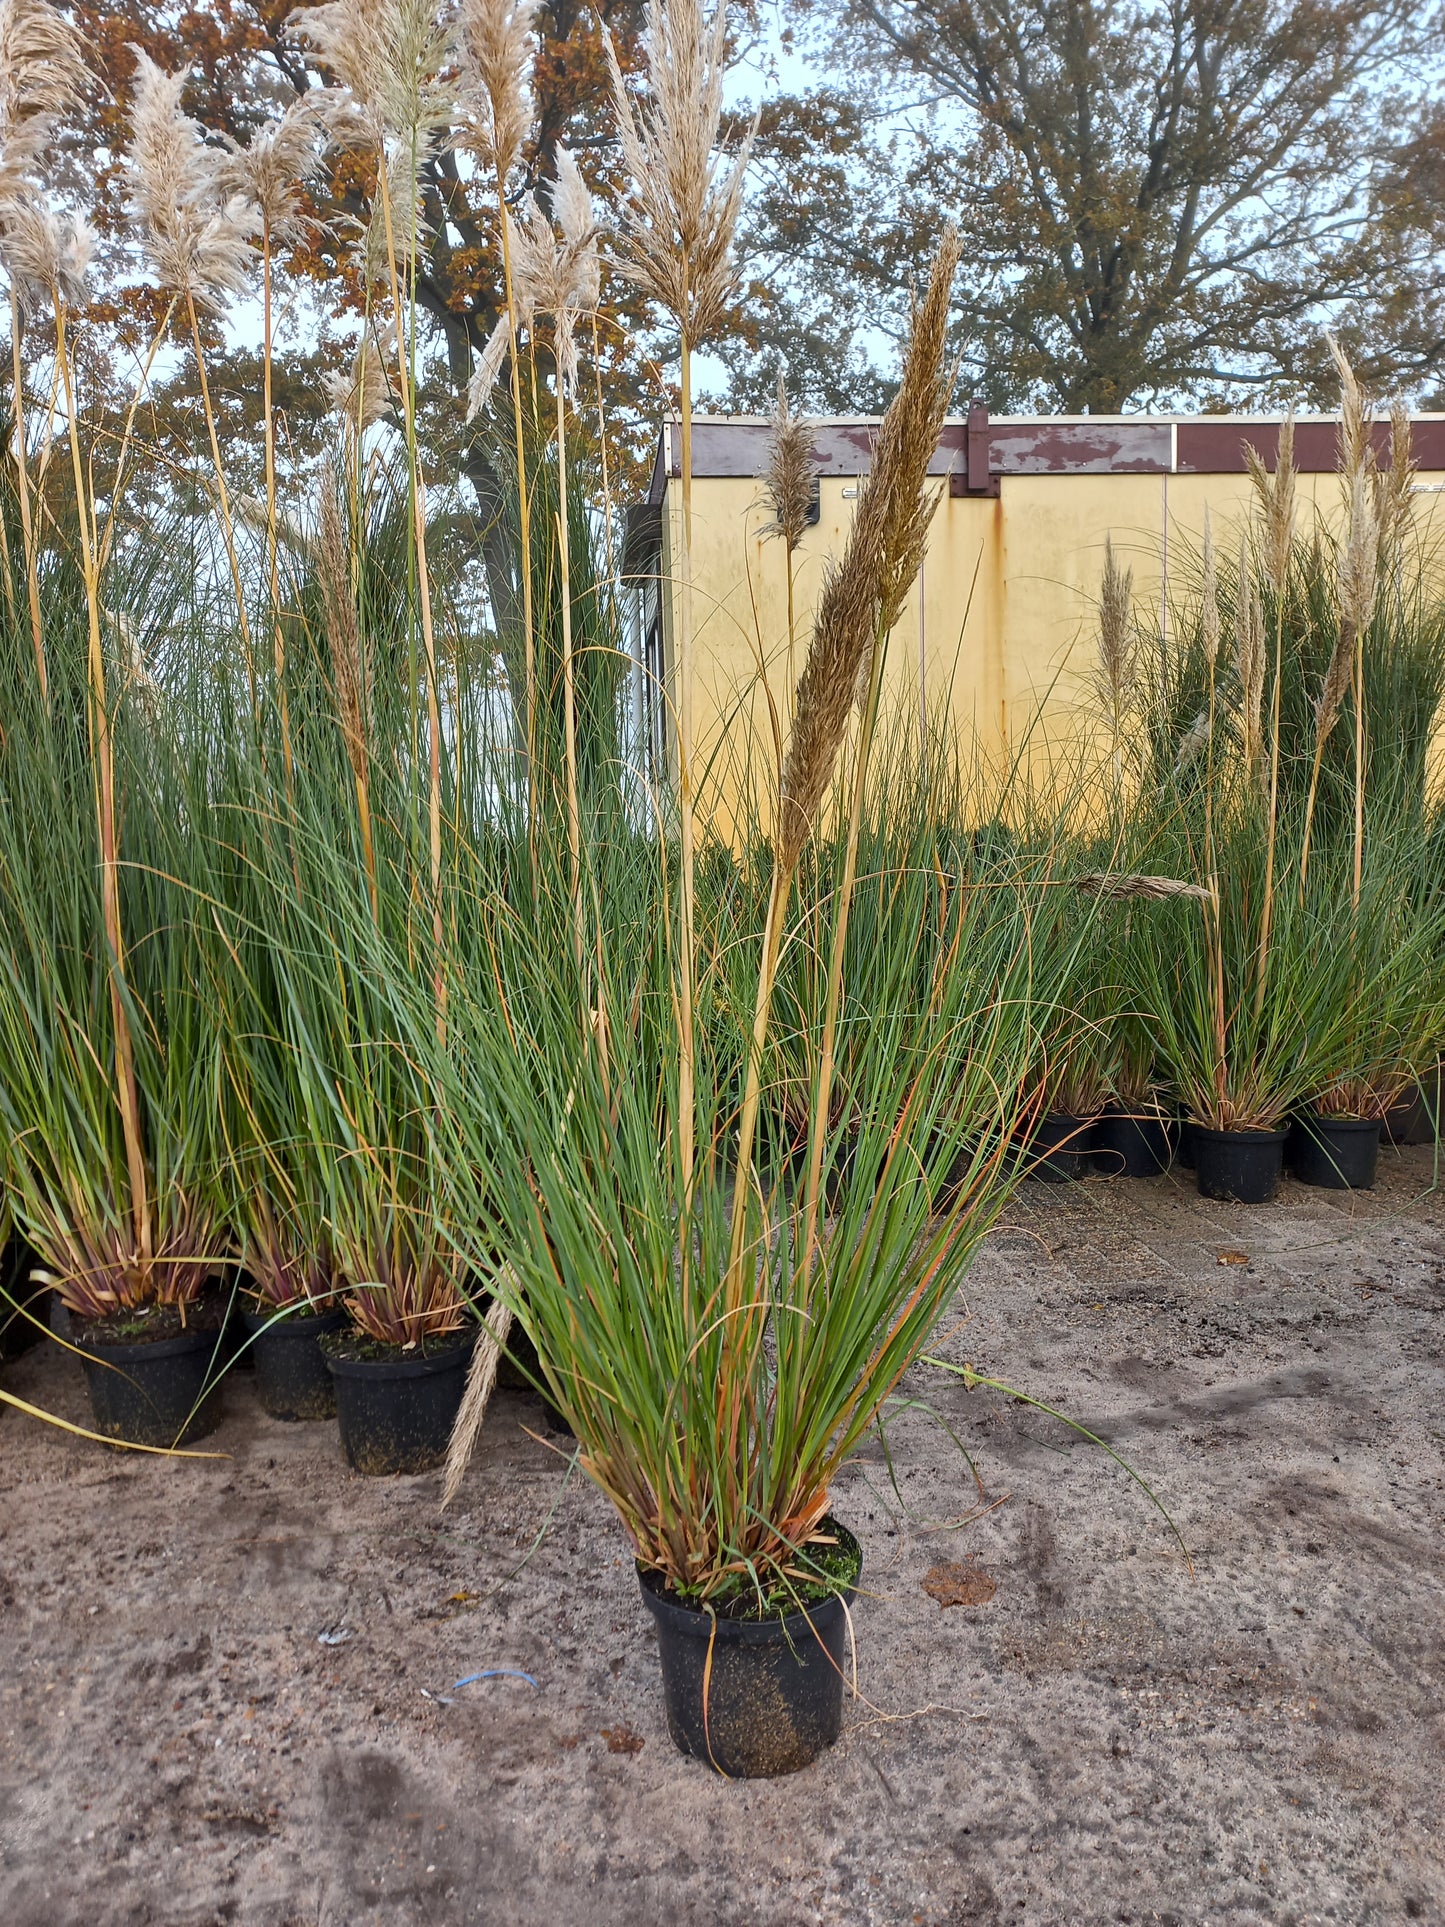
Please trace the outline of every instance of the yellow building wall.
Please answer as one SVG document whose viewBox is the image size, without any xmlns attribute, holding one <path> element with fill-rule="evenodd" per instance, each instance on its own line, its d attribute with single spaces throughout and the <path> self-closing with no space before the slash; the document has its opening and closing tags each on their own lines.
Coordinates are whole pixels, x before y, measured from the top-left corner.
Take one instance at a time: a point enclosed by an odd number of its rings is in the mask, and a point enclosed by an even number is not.
<svg viewBox="0 0 1445 1927">
<path fill-rule="evenodd" d="M 1088 697 L 1097 644 L 1096 608 L 1107 538 L 1121 567 L 1132 569 L 1136 610 L 1158 622 L 1167 572 L 1174 595 L 1186 592 L 1208 512 L 1220 555 L 1236 551 L 1251 510 L 1246 475 L 1074 474 L 1002 477 L 997 498 L 943 496 L 933 523 L 924 569 L 889 643 L 883 699 L 889 720 L 949 716 L 962 741 L 992 758 L 1062 753 L 1097 725 Z M 794 556 L 794 661 L 790 676 L 786 560 L 782 542 L 766 533 L 771 514 L 757 480 L 697 478 L 693 486 L 693 727 L 695 777 L 701 806 L 716 820 L 731 820 L 748 783 L 763 797 L 772 795 L 776 732 L 786 741 L 789 695 L 804 661 L 827 558 L 843 550 L 857 499 L 857 481 L 822 476 L 820 517 Z M 680 485 L 669 485 L 662 566 L 675 591 L 664 603 L 670 702 L 676 702 L 676 565 L 681 539 Z M 1299 525 L 1307 529 L 1312 509 L 1336 524 L 1342 511 L 1338 478 L 1325 472 L 1297 477 Z M 1439 523 L 1445 474 L 1418 476 L 1417 526 L 1428 535 Z"/>
</svg>

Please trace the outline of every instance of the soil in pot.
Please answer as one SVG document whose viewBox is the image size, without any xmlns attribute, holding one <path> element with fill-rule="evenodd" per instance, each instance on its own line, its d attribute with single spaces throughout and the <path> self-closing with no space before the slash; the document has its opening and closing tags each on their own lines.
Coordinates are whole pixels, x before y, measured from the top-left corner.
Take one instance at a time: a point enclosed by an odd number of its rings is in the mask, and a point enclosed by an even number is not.
<svg viewBox="0 0 1445 1927">
<path fill-rule="evenodd" d="M 1307 1113 L 1295 1118 L 1289 1141 L 1289 1154 L 1294 1177 L 1303 1184 L 1334 1189 L 1371 1189 L 1375 1181 L 1381 1131 L 1379 1120 L 1355 1119 Z"/>
<path fill-rule="evenodd" d="M 410 1348 L 382 1344 L 348 1328 L 322 1335 L 318 1341 L 335 1385 L 337 1415 L 343 1456 L 353 1470 L 372 1476 L 422 1472 L 444 1461 L 452 1428 L 462 1399 L 475 1329 L 438 1335 Z"/>
<path fill-rule="evenodd" d="M 841 1590 L 799 1588 L 804 1610 L 775 1611 L 769 1618 L 731 1616 L 728 1604 L 711 1613 L 668 1593 L 658 1575 L 638 1571 L 643 1597 L 657 1624 L 668 1730 L 679 1751 L 701 1759 L 729 1778 L 767 1778 L 800 1770 L 836 1741 L 841 1727 L 843 1695 L 849 1659 L 848 1614 L 862 1564 L 861 1548 L 848 1530 L 829 1518 L 821 1528 L 839 1541 L 826 1560 Z M 740 1597 L 733 1608 L 756 1609 L 756 1601 Z"/>
<path fill-rule="evenodd" d="M 1093 1123 L 1066 1113 L 1050 1113 L 1039 1121 L 1021 1157 L 1022 1175 L 1053 1183 L 1061 1183 L 1081 1179 L 1088 1170 Z"/>
<path fill-rule="evenodd" d="M 1286 1132 L 1254 1130 L 1219 1131 L 1191 1122 L 1190 1127 L 1198 1192 L 1205 1197 L 1254 1204 L 1268 1202 L 1275 1197 L 1282 1172 Z"/>
<path fill-rule="evenodd" d="M 118 1314 L 71 1328 L 84 1364 L 96 1432 L 125 1443 L 167 1448 L 185 1446 L 214 1432 L 222 1417 L 219 1347 L 225 1302 L 209 1298 L 187 1308 L 184 1326 L 175 1307 L 164 1306 Z"/>
<path fill-rule="evenodd" d="M 308 1309 L 304 1300 L 293 1309 L 273 1307 L 243 1309 L 240 1316 L 250 1341 L 248 1349 L 254 1361 L 256 1390 L 263 1409 L 270 1417 L 285 1421 L 323 1420 L 336 1416 L 335 1384 L 319 1342 L 323 1334 L 341 1330 L 348 1320 L 341 1308 Z"/>
<path fill-rule="evenodd" d="M 1157 1176 L 1168 1170 L 1173 1156 L 1168 1129 L 1162 1117 L 1151 1111 L 1130 1112 L 1112 1106 L 1095 1121 L 1092 1134 L 1092 1156 L 1094 1168 L 1109 1175 L 1142 1178 Z"/>
</svg>

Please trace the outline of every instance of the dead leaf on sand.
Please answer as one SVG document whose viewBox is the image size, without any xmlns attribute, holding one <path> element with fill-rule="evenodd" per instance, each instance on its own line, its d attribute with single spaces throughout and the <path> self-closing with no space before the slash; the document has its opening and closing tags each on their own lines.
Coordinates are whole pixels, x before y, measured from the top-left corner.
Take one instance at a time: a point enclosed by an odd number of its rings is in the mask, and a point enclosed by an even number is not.
<svg viewBox="0 0 1445 1927">
<path fill-rule="evenodd" d="M 996 1593 L 996 1581 L 976 1565 L 944 1562 L 931 1568 L 922 1580 L 922 1588 L 944 1609 L 955 1606 L 978 1606 L 989 1602 Z"/>
<path fill-rule="evenodd" d="M 1225 1249 L 1217 1252 L 1217 1263 L 1222 1266 L 1246 1266 L 1251 1262 L 1249 1254 L 1241 1250 L 1235 1249 Z"/>
<path fill-rule="evenodd" d="M 613 1728 L 601 1729 L 601 1736 L 606 1741 L 608 1752 L 615 1754 L 634 1754 L 641 1751 L 645 1743 L 642 1736 L 624 1723 Z"/>
</svg>

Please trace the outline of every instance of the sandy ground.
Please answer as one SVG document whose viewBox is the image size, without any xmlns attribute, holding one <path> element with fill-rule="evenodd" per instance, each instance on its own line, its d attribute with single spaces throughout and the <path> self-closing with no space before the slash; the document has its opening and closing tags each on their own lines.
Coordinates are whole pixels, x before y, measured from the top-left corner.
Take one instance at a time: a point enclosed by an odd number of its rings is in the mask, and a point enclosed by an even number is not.
<svg viewBox="0 0 1445 1927">
<path fill-rule="evenodd" d="M 1167 1504 L 1191 1548 L 1193 1576 L 1156 1512 L 1104 1456 L 1033 1410 L 920 1367 L 909 1385 L 969 1445 L 996 1509 L 960 1530 L 975 1489 L 955 1444 L 925 1409 L 906 1410 L 889 1427 L 902 1502 L 877 1451 L 840 1481 L 836 1506 L 864 1540 L 866 1594 L 855 1611 L 863 1690 L 836 1750 L 790 1781 L 728 1785 L 672 1750 L 663 1725 L 653 1635 L 612 1515 L 542 1442 L 536 1401 L 503 1393 L 457 1509 L 438 1514 L 439 1475 L 372 1483 L 342 1469 L 332 1428 L 271 1423 L 235 1379 L 215 1461 L 146 1461 L 70 1440 L 10 1413 L 0 1423 L 0 1920 L 8 1927 L 165 1923 L 332 1927 L 355 1923 L 962 1927 L 1010 1923 L 1445 1923 L 1445 1213 L 1425 1150 L 1391 1155 L 1378 1192 L 1358 1203 L 1288 1185 L 1271 1209 L 1208 1205 L 1181 1181 L 1027 1188 L 976 1268 L 944 1348 L 1104 1432 Z M 86 1409 L 78 1369 L 50 1345 L 5 1368 L 7 1387 L 80 1421 Z M 941 1608 L 923 1582 L 947 1563 L 973 1565 L 996 1586 L 986 1603 Z M 463 1686 L 452 1683 L 486 1667 L 531 1673 Z"/>
</svg>

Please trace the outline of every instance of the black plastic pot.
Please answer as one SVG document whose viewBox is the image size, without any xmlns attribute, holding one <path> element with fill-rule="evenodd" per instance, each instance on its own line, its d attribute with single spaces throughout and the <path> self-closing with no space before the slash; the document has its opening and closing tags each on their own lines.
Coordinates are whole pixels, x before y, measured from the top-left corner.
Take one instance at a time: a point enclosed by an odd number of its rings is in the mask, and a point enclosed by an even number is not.
<svg viewBox="0 0 1445 1927">
<path fill-rule="evenodd" d="M 1162 1118 L 1153 1113 L 1128 1113 L 1111 1107 L 1096 1120 L 1092 1132 L 1093 1161 L 1095 1168 L 1109 1175 L 1142 1178 L 1157 1176 L 1168 1170 L 1173 1155 L 1168 1130 Z"/>
<path fill-rule="evenodd" d="M 729 1778 L 768 1778 L 800 1770 L 836 1741 L 840 1730 L 848 1650 L 847 1607 L 855 1596 L 853 1587 L 806 1611 L 764 1621 L 728 1619 L 668 1599 L 653 1575 L 639 1572 L 643 1597 L 657 1624 L 668 1731 L 679 1751 L 706 1761 Z M 846 1542 L 857 1546 L 845 1529 L 829 1522 Z"/>
<path fill-rule="evenodd" d="M 109 1438 L 131 1444 L 168 1448 L 187 1445 L 212 1433 L 221 1421 L 222 1407 L 217 1354 L 220 1335 L 217 1329 L 189 1329 L 171 1338 L 154 1341 L 107 1341 L 92 1330 L 79 1337 L 78 1343 L 86 1374 L 95 1430 Z"/>
<path fill-rule="evenodd" d="M 1088 1169 L 1093 1123 L 1065 1113 L 1050 1113 L 1038 1122 L 1023 1154 L 1022 1171 L 1025 1176 L 1053 1183 L 1061 1183 L 1081 1179 Z"/>
<path fill-rule="evenodd" d="M 339 1330 L 346 1322 L 346 1313 L 338 1308 L 304 1315 L 272 1310 L 243 1309 L 241 1316 L 255 1367 L 256 1391 L 264 1411 L 273 1418 L 286 1421 L 324 1420 L 335 1416 L 337 1406 L 334 1382 L 319 1342 L 324 1333 Z"/>
<path fill-rule="evenodd" d="M 1190 1125 L 1198 1190 L 1203 1196 L 1252 1204 L 1265 1203 L 1274 1198 L 1282 1172 L 1284 1147 L 1287 1135 L 1286 1131 L 1218 1131 L 1194 1123 Z"/>
<path fill-rule="evenodd" d="M 1195 1126 L 1189 1118 L 1181 1114 L 1176 1120 L 1174 1136 L 1174 1158 L 1180 1169 L 1195 1171 L 1194 1136 Z"/>
<path fill-rule="evenodd" d="M 1289 1139 L 1289 1155 L 1295 1179 L 1307 1185 L 1337 1189 L 1370 1189 L 1374 1186 L 1380 1142 L 1380 1121 L 1331 1117 L 1308 1113 L 1296 1117 Z"/>
<path fill-rule="evenodd" d="M 394 1356 L 374 1359 L 338 1357 L 331 1346 L 353 1336 L 347 1332 L 319 1342 L 334 1384 L 342 1453 L 349 1467 L 371 1476 L 421 1472 L 440 1464 L 446 1456 L 452 1427 L 462 1400 L 473 1335 L 422 1356 L 397 1349 Z"/>
</svg>

